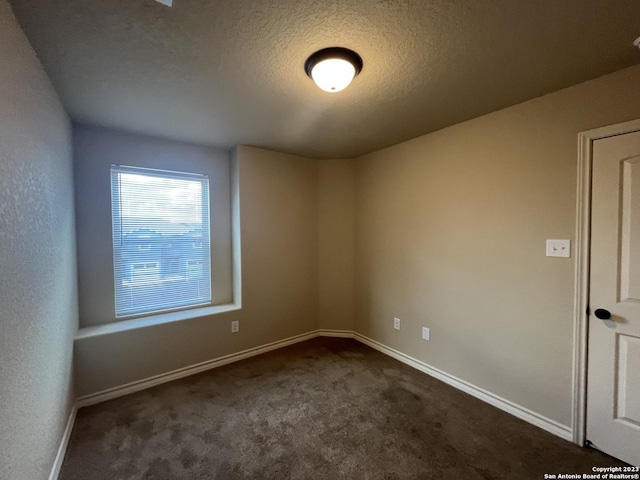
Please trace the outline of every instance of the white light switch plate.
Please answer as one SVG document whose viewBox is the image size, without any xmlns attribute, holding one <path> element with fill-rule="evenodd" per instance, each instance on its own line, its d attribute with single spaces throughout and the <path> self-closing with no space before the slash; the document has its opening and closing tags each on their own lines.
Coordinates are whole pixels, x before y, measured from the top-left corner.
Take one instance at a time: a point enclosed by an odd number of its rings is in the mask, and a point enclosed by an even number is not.
<svg viewBox="0 0 640 480">
<path fill-rule="evenodd" d="M 567 258 L 570 257 L 570 240 L 560 239 L 546 239 L 546 256 L 551 257 L 563 257 Z"/>
</svg>

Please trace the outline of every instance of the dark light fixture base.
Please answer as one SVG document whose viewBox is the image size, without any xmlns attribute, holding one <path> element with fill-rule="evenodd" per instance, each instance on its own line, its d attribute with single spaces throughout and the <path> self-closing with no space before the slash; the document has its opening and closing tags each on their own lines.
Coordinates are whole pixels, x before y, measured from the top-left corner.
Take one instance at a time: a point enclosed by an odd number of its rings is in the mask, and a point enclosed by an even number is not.
<svg viewBox="0 0 640 480">
<path fill-rule="evenodd" d="M 355 73 L 354 77 L 358 75 L 362 69 L 363 65 L 363 61 L 359 54 L 349 49 L 341 47 L 328 47 L 315 52 L 306 61 L 304 67 L 306 73 L 311 79 L 311 73 L 315 65 L 322 61 L 329 59 L 342 59 L 347 61 L 353 65 L 355 69 Z"/>
</svg>

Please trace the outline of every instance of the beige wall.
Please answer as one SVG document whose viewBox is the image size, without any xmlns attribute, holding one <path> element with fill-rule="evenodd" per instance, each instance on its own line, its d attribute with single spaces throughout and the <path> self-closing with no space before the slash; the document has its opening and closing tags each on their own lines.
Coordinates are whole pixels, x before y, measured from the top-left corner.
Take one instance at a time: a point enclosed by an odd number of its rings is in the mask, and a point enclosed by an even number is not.
<svg viewBox="0 0 640 480">
<path fill-rule="evenodd" d="M 355 162 L 351 160 L 323 160 L 318 162 L 318 241 L 319 251 L 318 258 L 319 292 L 318 329 L 353 330 L 355 309 L 354 258 L 354 210 Z"/>
<path fill-rule="evenodd" d="M 242 310 L 76 340 L 76 373 L 78 395 L 84 395 L 145 378 L 317 329 L 318 293 L 318 250 L 317 165 L 314 160 L 242 146 L 236 151 L 239 171 L 242 263 Z M 240 320 L 240 333 L 230 334 L 231 320 Z"/>
<path fill-rule="evenodd" d="M 357 331 L 457 377 L 565 425 L 571 425 L 572 350 L 574 277 L 574 259 L 545 258 L 545 238 L 574 239 L 576 209 L 577 135 L 580 131 L 640 117 L 640 65 L 457 125 L 362 157 L 356 163 L 356 239 Z M 422 325 L 431 328 L 432 339 L 428 343 L 419 339 Z M 392 330 L 393 316 L 402 319 L 402 331 Z"/>
<path fill-rule="evenodd" d="M 564 425 L 570 425 L 574 260 L 544 257 L 545 238 L 574 238 L 575 223 L 577 132 L 640 117 L 640 94 L 635 86 L 640 78 L 640 67 L 635 67 L 409 141 L 355 160 L 312 161 L 298 157 L 247 147 L 237 149 L 240 183 L 243 291 L 243 309 L 233 312 L 76 341 L 79 395 L 87 394 L 319 328 L 352 329 Z M 420 326 L 431 327 L 433 341 L 426 343 L 420 339 Z M 241 334 L 230 335 L 229 322 L 241 320 Z M 402 318 L 402 331 L 392 329 L 393 316 Z"/>
<path fill-rule="evenodd" d="M 77 309 L 71 144 L 71 130 L 69 120 L 35 54 L 17 23 L 6 1 L 0 0 L 0 331 L 0 479 L 47 479 L 52 467 L 73 402 L 72 371 L 73 336 L 77 328 Z"/>
</svg>

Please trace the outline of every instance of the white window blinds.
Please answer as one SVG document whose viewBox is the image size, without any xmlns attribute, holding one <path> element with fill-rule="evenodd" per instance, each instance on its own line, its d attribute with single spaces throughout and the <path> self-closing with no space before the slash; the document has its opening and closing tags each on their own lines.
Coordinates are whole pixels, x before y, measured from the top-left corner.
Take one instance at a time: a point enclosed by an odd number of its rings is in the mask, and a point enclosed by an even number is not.
<svg viewBox="0 0 640 480">
<path fill-rule="evenodd" d="M 206 304 L 211 303 L 211 282 L 209 192 L 208 177 L 202 175 L 111 165 L 112 215 L 116 317 L 142 314 Z"/>
</svg>

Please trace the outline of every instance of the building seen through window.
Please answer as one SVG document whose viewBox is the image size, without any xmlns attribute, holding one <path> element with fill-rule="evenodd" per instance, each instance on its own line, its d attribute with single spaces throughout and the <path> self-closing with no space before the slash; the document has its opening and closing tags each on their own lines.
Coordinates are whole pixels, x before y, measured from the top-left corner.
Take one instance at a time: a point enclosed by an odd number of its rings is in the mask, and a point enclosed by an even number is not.
<svg viewBox="0 0 640 480">
<path fill-rule="evenodd" d="M 116 316 L 126 316 L 207 304 L 211 303 L 211 265 L 210 254 L 208 177 L 201 175 L 117 166 L 111 167 L 113 238 Z"/>
</svg>

